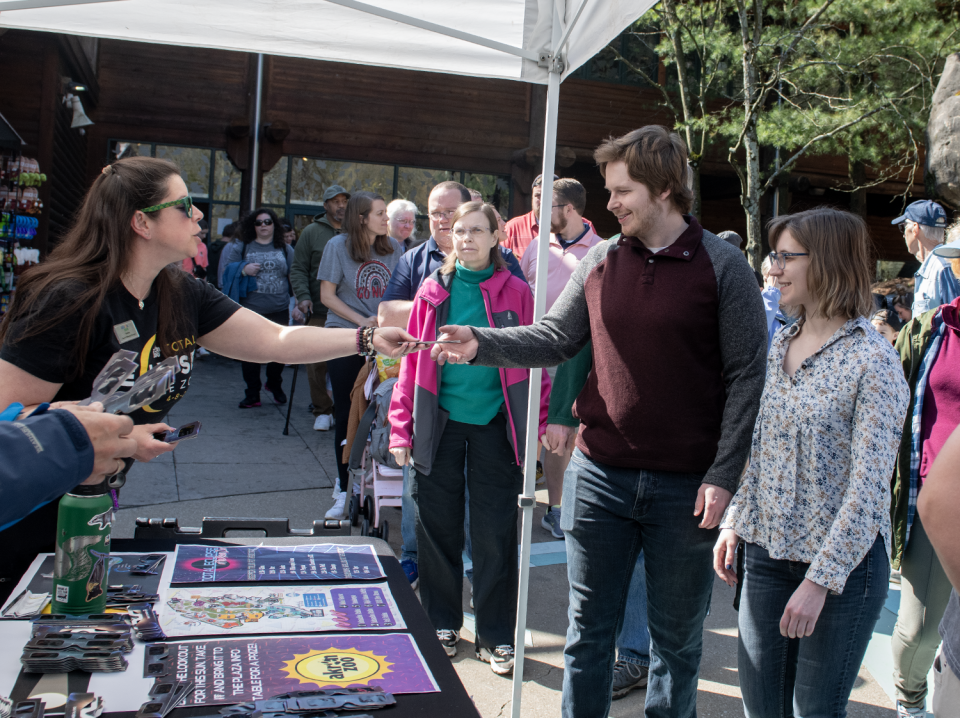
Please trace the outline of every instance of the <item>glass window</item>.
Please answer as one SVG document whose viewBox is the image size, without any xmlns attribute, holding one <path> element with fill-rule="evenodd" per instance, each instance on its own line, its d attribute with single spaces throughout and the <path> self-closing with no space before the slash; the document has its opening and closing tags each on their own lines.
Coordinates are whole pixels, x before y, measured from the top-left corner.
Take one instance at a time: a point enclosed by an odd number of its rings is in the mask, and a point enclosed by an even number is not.
<svg viewBox="0 0 960 718">
<path fill-rule="evenodd" d="M 469 188 L 480 192 L 484 201 L 494 205 L 505 219 L 509 203 L 509 182 L 507 177 L 492 175 L 465 173 L 463 184 Z"/>
<path fill-rule="evenodd" d="M 209 218 L 209 222 L 211 229 L 211 238 L 219 238 L 222 234 L 223 228 L 229 224 L 239 220 L 239 205 L 233 204 L 219 204 L 215 203 L 212 207 L 211 215 Z"/>
<path fill-rule="evenodd" d="M 117 141 L 112 145 L 110 161 L 121 158 L 137 156 L 143 156 L 148 157 L 153 156 L 153 146 L 149 143 L 141 143 L 126 141 Z"/>
<path fill-rule="evenodd" d="M 413 202 L 417 205 L 419 214 L 426 215 L 427 211 L 427 201 L 431 189 L 440 182 L 452 180 L 459 180 L 459 174 L 446 170 L 437 170 L 409 167 L 400 167 L 398 173 L 398 181 L 396 196 Z"/>
<path fill-rule="evenodd" d="M 262 197 L 263 204 L 285 204 L 286 202 L 288 165 L 289 157 L 283 156 L 269 172 L 265 173 L 263 180 Z"/>
<path fill-rule="evenodd" d="M 211 151 L 207 149 L 161 145 L 157 145 L 155 156 L 173 161 L 180 167 L 182 176 L 190 194 L 196 197 L 205 198 L 209 197 L 211 169 Z"/>
<path fill-rule="evenodd" d="M 322 194 L 327 187 L 336 184 L 344 187 L 348 192 L 367 191 L 378 193 L 388 199 L 392 196 L 394 167 L 390 165 L 379 165 L 293 157 L 291 170 L 290 203 L 302 205 L 322 205 Z"/>
<path fill-rule="evenodd" d="M 214 200 L 239 201 L 240 197 L 241 174 L 229 159 L 225 151 L 219 150 L 215 152 L 214 195 Z"/>
</svg>

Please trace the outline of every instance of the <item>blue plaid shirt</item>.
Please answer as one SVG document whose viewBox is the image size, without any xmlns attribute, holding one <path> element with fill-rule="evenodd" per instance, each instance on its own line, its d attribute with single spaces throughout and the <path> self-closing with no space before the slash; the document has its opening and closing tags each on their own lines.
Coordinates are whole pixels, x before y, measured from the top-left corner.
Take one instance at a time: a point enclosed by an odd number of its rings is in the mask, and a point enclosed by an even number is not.
<svg viewBox="0 0 960 718">
<path fill-rule="evenodd" d="M 908 544 L 910 536 L 912 525 L 916 515 L 917 499 L 920 485 L 920 478 L 919 473 L 922 453 L 921 442 L 921 426 L 924 396 L 928 381 L 930 371 L 938 355 L 945 330 L 941 309 L 933 318 L 931 340 L 929 348 L 921 362 L 915 392 L 915 400 L 911 423 L 910 483 L 908 500 L 906 532 L 904 546 Z"/>
</svg>

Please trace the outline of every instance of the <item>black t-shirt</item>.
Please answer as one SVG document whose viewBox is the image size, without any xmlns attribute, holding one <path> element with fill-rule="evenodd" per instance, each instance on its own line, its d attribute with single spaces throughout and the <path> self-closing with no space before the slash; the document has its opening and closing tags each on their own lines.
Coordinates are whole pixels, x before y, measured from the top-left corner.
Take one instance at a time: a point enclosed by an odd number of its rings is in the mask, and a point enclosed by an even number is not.
<svg viewBox="0 0 960 718">
<path fill-rule="evenodd" d="M 17 341 L 28 324 L 53 310 L 52 305 L 70 301 L 70 291 L 52 292 L 46 301 L 41 300 L 28 316 L 12 325 L 0 353 L 0 358 L 45 381 L 63 384 L 55 396 L 56 401 L 85 399 L 91 393 L 93 380 L 114 353 L 121 349 L 136 351 L 139 356 L 139 367 L 126 385 L 164 359 L 160 347 L 156 346 L 158 309 L 154 290 L 144 301 L 144 308 L 140 310 L 138 301 L 122 285 L 107 294 L 95 321 L 82 375 L 74 377 L 77 339 L 82 308 L 45 332 Z M 130 415 L 136 424 L 159 423 L 187 390 L 192 374 L 197 339 L 219 327 L 241 307 L 208 283 L 184 274 L 179 287 L 186 327 L 173 343 L 167 355 L 177 355 L 180 366 L 172 392 Z M 0 599 L 8 594 L 38 552 L 52 552 L 56 529 L 58 502 L 54 501 L 42 507 L 0 534 Z"/>
<path fill-rule="evenodd" d="M 160 422 L 187 390 L 192 374 L 197 339 L 220 326 L 240 308 L 237 304 L 206 282 L 184 274 L 180 283 L 181 297 L 187 327 L 165 353 L 156 345 L 158 309 L 154 290 L 144 301 L 144 309 L 140 309 L 137 301 L 122 285 L 107 294 L 95 321 L 82 375 L 74 378 L 77 335 L 81 310 L 44 333 L 17 342 L 23 330 L 38 314 L 52 310 L 42 306 L 10 328 L 8 339 L 0 350 L 0 357 L 42 380 L 62 384 L 54 401 L 69 401 L 85 399 L 90 395 L 94 379 L 115 352 L 121 349 L 135 351 L 139 356 L 139 367 L 125 385 L 128 389 L 135 379 L 168 356 L 176 355 L 180 364 L 173 390 L 150 405 L 130 414 L 136 424 Z M 55 301 L 69 301 L 69 292 Z"/>
</svg>

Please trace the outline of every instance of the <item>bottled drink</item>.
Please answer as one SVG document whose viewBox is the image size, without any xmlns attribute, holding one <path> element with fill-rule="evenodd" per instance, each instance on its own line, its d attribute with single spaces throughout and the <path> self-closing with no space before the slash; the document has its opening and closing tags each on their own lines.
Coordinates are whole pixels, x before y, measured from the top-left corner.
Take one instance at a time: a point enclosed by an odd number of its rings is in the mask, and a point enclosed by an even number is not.
<svg viewBox="0 0 960 718">
<path fill-rule="evenodd" d="M 109 566 L 111 525 L 115 514 L 108 481 L 94 485 L 80 485 L 62 497 L 59 504 L 54 571 L 52 613 L 79 615 L 105 612 Z"/>
</svg>

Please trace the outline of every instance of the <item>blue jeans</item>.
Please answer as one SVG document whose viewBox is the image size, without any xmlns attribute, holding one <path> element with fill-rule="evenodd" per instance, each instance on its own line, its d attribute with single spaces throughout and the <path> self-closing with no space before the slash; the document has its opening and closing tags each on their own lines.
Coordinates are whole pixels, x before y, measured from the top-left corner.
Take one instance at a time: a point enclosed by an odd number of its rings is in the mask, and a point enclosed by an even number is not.
<svg viewBox="0 0 960 718">
<path fill-rule="evenodd" d="M 619 468 L 592 461 L 576 449 L 564 477 L 563 493 L 570 507 L 562 512 L 561 527 L 565 531 L 570 591 L 569 626 L 566 641 L 562 704 L 562 718 L 607 718 L 610 707 L 616 640 L 622 626 L 630 586 L 640 550 L 645 556 L 651 656 L 645 710 L 646 718 L 693 718 L 696 714 L 697 685 L 702 648 L 702 631 L 713 583 L 712 550 L 719 531 L 700 529 L 693 511 L 703 475 Z"/>
<path fill-rule="evenodd" d="M 650 635 L 647 623 L 647 596 L 644 553 L 641 551 L 637 559 L 631 580 L 625 608 L 622 627 L 617 640 L 617 653 L 620 660 L 646 667 L 650 665 Z"/>
<path fill-rule="evenodd" d="M 401 561 L 410 560 L 417 563 L 416 514 L 416 505 L 412 495 L 412 486 L 413 480 L 410 475 L 415 470 L 408 464 L 403 466 L 403 478 L 401 529 L 402 544 L 401 549 Z"/>
<path fill-rule="evenodd" d="M 882 538 L 878 537 L 867 555 L 848 577 L 842 595 L 828 594 L 812 635 L 801 639 L 789 639 L 780 634 L 779 624 L 787 603 L 804 579 L 809 564 L 771 558 L 765 549 L 755 544 L 745 544 L 745 573 L 739 614 L 738 669 L 745 713 L 748 718 L 844 718 L 846 707 L 875 625 L 887 596 L 889 565 Z"/>
</svg>

